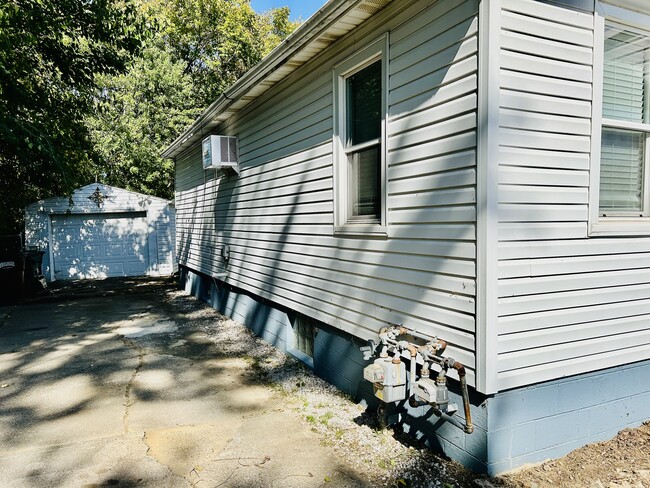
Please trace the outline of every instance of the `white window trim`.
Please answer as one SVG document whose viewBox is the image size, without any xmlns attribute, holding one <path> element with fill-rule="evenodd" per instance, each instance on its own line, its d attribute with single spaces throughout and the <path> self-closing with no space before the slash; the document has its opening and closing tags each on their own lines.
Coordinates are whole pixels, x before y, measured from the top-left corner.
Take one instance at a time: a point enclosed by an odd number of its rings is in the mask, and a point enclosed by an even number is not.
<svg viewBox="0 0 650 488">
<path fill-rule="evenodd" d="M 591 156 L 589 211 L 589 235 L 594 237 L 601 236 L 621 236 L 644 235 L 650 234 L 650 216 L 615 216 L 601 217 L 599 209 L 600 203 L 600 191 L 601 136 L 603 127 L 622 128 L 627 125 L 634 129 L 636 124 L 627 124 L 622 121 L 609 121 L 602 116 L 603 96 L 604 52 L 604 39 L 605 21 L 608 20 L 635 28 L 650 30 L 650 16 L 624 9 L 620 7 L 602 2 L 597 2 L 594 17 L 594 45 L 592 119 Z M 646 144 L 646 162 L 644 187 L 645 199 L 650 193 L 650 144 Z M 650 212 L 650 208 L 646 208 L 646 212 Z"/>
<path fill-rule="evenodd" d="M 334 115 L 333 147 L 334 167 L 334 233 L 338 235 L 381 236 L 387 236 L 387 186 L 386 182 L 387 140 L 388 75 L 388 57 L 389 41 L 388 34 L 385 34 L 335 66 L 333 71 Z M 358 222 L 348 218 L 348 164 L 344 141 L 344 136 L 347 130 L 346 81 L 348 77 L 378 60 L 382 60 L 382 111 L 380 145 L 380 194 L 381 200 L 380 221 L 378 224 Z M 377 141 L 369 141 L 348 150 L 357 148 Z"/>
</svg>

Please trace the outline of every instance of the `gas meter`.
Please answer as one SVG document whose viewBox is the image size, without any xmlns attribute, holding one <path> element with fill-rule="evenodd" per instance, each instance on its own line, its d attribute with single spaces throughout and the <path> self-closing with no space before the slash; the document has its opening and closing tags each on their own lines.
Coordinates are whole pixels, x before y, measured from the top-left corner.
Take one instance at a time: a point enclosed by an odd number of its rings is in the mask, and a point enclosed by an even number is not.
<svg viewBox="0 0 650 488">
<path fill-rule="evenodd" d="M 400 359 L 395 360 L 390 358 L 378 358 L 371 364 L 364 368 L 364 379 L 373 383 L 374 394 L 377 398 L 386 403 L 397 402 L 406 399 L 406 368 L 404 363 Z"/>
</svg>

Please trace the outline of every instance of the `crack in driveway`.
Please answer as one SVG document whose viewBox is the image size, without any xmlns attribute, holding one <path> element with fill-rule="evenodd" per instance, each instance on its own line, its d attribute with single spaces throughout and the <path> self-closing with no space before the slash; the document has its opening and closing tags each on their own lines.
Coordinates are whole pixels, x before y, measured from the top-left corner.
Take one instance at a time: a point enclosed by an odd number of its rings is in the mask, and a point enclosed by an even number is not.
<svg viewBox="0 0 650 488">
<path fill-rule="evenodd" d="M 134 369 L 128 382 L 125 389 L 124 400 L 124 406 L 125 408 L 122 420 L 124 435 L 129 433 L 128 419 L 130 411 L 130 407 L 136 402 L 130 398 L 135 379 L 144 365 L 144 358 L 147 354 L 146 350 L 140 346 L 134 341 L 123 336 L 119 338 L 126 346 L 135 350 L 138 354 L 138 364 Z"/>
</svg>

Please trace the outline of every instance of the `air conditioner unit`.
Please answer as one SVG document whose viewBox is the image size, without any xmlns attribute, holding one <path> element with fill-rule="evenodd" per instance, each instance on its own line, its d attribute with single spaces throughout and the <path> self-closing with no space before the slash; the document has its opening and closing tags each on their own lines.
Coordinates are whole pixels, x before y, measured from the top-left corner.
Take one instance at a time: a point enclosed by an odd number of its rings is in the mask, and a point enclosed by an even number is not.
<svg viewBox="0 0 650 488">
<path fill-rule="evenodd" d="M 237 138 L 233 136 L 211 135 L 204 138 L 202 142 L 202 160 L 204 169 L 227 169 L 232 170 L 239 174 L 239 168 L 237 144 Z"/>
</svg>

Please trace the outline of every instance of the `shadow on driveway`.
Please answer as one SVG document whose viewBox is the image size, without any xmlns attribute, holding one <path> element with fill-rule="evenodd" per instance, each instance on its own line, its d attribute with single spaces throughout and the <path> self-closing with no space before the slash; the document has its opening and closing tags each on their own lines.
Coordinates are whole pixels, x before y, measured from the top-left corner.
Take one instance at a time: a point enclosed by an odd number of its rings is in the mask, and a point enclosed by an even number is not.
<svg viewBox="0 0 650 488">
<path fill-rule="evenodd" d="M 223 319 L 211 309 L 182 306 L 192 298 L 174 299 L 174 283 L 167 279 L 114 279 L 56 284 L 46 296 L 0 310 L 0 487 L 61 486 L 140 486 L 319 487 L 327 478 L 329 486 L 367 486 L 359 476 L 340 463 L 287 408 L 286 399 L 270 388 L 251 379 L 249 358 L 245 349 L 237 350 L 237 339 L 219 342 L 210 333 Z"/>
</svg>

